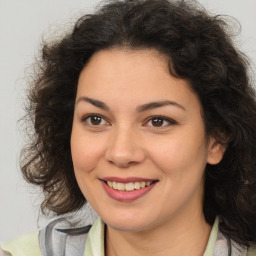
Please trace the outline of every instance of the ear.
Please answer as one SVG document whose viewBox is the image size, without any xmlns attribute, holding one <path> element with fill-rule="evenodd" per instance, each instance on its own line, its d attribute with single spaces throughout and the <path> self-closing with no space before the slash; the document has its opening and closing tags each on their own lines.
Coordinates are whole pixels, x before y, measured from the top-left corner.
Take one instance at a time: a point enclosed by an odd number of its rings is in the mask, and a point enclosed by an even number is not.
<svg viewBox="0 0 256 256">
<path fill-rule="evenodd" d="M 218 142 L 214 137 L 210 137 L 208 145 L 208 149 L 207 162 L 210 164 L 215 165 L 219 163 L 222 159 L 226 149 L 226 145 L 224 145 Z"/>
</svg>

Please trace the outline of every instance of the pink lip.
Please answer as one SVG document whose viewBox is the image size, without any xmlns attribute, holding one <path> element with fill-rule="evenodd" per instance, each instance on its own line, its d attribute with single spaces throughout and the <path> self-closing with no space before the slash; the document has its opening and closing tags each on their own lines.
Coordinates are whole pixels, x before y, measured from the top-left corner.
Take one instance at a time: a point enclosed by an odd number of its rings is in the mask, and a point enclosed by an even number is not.
<svg viewBox="0 0 256 256">
<path fill-rule="evenodd" d="M 138 177 L 130 177 L 126 178 L 114 177 L 105 177 L 100 179 L 104 181 L 109 181 L 113 182 L 113 181 L 121 183 L 137 182 L 144 182 L 142 181 L 149 182 L 157 181 L 153 179 L 149 179 Z"/>
<path fill-rule="evenodd" d="M 146 187 L 131 191 L 119 191 L 112 188 L 108 186 L 105 182 L 101 180 L 101 182 L 105 191 L 108 195 L 110 197 L 115 200 L 122 202 L 130 202 L 142 197 L 143 196 L 153 189 L 156 183 L 151 184 L 150 186 Z M 122 181 L 117 181 L 116 179 L 112 179 L 111 181 L 116 181 L 122 183 L 128 183 L 126 182 L 128 181 L 124 182 L 123 179 L 121 179 Z M 154 181 L 152 180 L 145 180 L 145 179 L 142 181 Z M 134 179 L 131 181 L 135 182 Z M 108 178 L 109 182 L 110 180 Z M 136 181 L 138 181 L 137 179 Z"/>
</svg>

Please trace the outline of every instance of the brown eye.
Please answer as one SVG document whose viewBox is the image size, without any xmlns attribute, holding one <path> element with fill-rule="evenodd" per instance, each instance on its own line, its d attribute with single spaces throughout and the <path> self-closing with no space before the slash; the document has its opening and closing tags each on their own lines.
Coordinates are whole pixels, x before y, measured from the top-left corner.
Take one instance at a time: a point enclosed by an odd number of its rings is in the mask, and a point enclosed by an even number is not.
<svg viewBox="0 0 256 256">
<path fill-rule="evenodd" d="M 102 116 L 98 115 L 90 114 L 92 115 L 89 115 L 83 118 L 82 121 L 83 122 L 90 126 L 101 126 L 108 125 L 108 123 Z"/>
<path fill-rule="evenodd" d="M 146 126 L 148 126 L 158 128 L 166 127 L 168 126 L 177 124 L 177 122 L 171 119 L 165 117 L 159 116 L 154 116 L 150 118 L 149 118 L 145 125 Z"/>
<path fill-rule="evenodd" d="M 159 118 L 155 118 L 151 120 L 152 126 L 159 127 L 161 127 L 163 125 L 164 121 L 164 120 Z"/>
<path fill-rule="evenodd" d="M 100 125 L 102 120 L 102 118 L 98 116 L 91 116 L 90 119 L 90 123 L 93 125 Z"/>
</svg>

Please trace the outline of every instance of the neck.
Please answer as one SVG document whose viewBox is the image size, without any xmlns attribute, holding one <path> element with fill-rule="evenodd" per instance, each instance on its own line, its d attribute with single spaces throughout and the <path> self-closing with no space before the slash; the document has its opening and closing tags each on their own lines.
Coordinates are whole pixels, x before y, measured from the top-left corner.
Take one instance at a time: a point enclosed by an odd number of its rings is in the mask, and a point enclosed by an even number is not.
<svg viewBox="0 0 256 256">
<path fill-rule="evenodd" d="M 207 224 L 202 214 L 196 216 L 194 215 L 187 218 L 185 222 L 178 217 L 173 221 L 169 223 L 164 222 L 164 225 L 148 230 L 136 232 L 129 232 L 117 230 L 107 226 L 106 233 L 106 256 L 128 256 L 132 255 L 137 256 L 145 255 L 152 256 L 163 256 L 170 255 L 177 256 L 181 255 L 186 256 L 186 255 L 193 256 L 202 256 L 205 250 L 208 240 L 211 228 L 210 224 Z"/>
</svg>

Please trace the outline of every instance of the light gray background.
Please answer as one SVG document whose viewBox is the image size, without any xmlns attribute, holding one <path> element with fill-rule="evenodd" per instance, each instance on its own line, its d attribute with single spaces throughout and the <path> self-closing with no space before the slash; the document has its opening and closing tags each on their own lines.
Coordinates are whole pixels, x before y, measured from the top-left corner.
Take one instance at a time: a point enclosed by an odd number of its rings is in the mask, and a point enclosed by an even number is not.
<svg viewBox="0 0 256 256">
<path fill-rule="evenodd" d="M 26 77 L 29 73 L 29 68 L 33 61 L 41 40 L 42 34 L 49 34 L 49 31 L 55 31 L 57 27 L 66 26 L 84 13 L 91 12 L 100 0 L 31 0 L 0 0 L 0 116 L 0 201 L 1 205 L 0 210 L 0 243 L 8 240 L 24 233 L 38 229 L 38 225 L 42 225 L 45 221 L 38 221 L 40 196 L 35 189 L 24 182 L 21 177 L 19 167 L 19 153 L 22 143 L 22 127 L 16 124 L 23 113 L 23 104 L 25 96 L 26 81 Z M 252 62 L 256 64 L 256 17 L 255 12 L 256 4 L 255 0 L 199 0 L 206 8 L 214 13 L 223 14 L 227 14 L 236 17 L 242 26 L 242 30 L 236 42 L 240 49 L 245 52 L 251 58 Z M 255 71 L 255 64 L 253 64 L 253 68 Z"/>
</svg>

